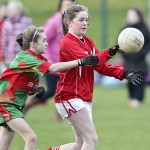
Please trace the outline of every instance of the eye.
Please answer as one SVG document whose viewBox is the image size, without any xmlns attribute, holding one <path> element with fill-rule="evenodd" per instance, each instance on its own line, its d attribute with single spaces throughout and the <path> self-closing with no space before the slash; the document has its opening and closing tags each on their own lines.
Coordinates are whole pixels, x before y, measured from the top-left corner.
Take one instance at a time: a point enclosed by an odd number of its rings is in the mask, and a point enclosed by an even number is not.
<svg viewBox="0 0 150 150">
<path fill-rule="evenodd" d="M 45 38 L 44 37 L 43 42 L 47 42 L 47 39 Z"/>
<path fill-rule="evenodd" d="M 85 20 L 82 18 L 78 20 L 81 22 Z"/>
</svg>

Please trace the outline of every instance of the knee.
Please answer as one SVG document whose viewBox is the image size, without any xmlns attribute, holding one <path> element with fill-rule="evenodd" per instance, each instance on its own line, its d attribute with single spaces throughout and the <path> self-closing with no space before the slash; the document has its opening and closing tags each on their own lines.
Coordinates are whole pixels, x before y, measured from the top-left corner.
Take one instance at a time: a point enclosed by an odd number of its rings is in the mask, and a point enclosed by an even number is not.
<svg viewBox="0 0 150 150">
<path fill-rule="evenodd" d="M 95 146 L 98 144 L 98 138 L 97 134 L 96 134 L 93 139 L 93 142 Z"/>
<path fill-rule="evenodd" d="M 92 147 L 90 148 L 95 149 L 98 142 L 98 138 L 97 134 L 90 136 L 90 139 L 88 141 L 89 147 Z"/>
<path fill-rule="evenodd" d="M 83 144 L 83 140 L 81 136 L 76 136 L 76 147 L 77 149 L 81 149 L 81 148 Z"/>
<path fill-rule="evenodd" d="M 91 140 L 94 146 L 95 145 L 96 146 L 98 142 L 98 138 L 97 134 L 93 136 Z"/>
<path fill-rule="evenodd" d="M 31 143 L 35 144 L 37 140 L 37 137 L 35 133 L 30 133 L 27 135 L 26 142 L 27 143 Z"/>
</svg>

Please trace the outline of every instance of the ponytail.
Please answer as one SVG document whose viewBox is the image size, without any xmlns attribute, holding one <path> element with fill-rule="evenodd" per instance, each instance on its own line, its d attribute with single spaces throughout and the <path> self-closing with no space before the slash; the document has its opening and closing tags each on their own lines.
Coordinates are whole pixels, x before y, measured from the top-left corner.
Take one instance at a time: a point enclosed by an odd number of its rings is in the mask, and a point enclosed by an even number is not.
<svg viewBox="0 0 150 150">
<path fill-rule="evenodd" d="M 66 35 L 68 31 L 67 24 L 66 26 L 65 19 L 65 11 L 62 15 L 62 30 L 64 35 Z"/>
</svg>

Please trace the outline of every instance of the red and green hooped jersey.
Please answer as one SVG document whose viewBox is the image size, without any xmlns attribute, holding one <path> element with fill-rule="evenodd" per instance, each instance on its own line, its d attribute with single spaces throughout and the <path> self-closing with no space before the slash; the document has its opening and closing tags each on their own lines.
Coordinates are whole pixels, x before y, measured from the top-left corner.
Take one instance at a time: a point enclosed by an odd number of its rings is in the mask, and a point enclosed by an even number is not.
<svg viewBox="0 0 150 150">
<path fill-rule="evenodd" d="M 10 67 L 3 72 L 0 78 L 0 103 L 5 103 L 3 102 L 12 103 L 20 106 L 24 106 L 28 95 L 31 88 L 36 85 L 38 84 L 39 76 L 43 76 L 47 73 L 49 68 L 51 64 L 48 62 L 46 58 L 39 54 L 39 55 L 28 49 L 27 51 L 22 51 L 17 54 L 16 57 L 11 64 Z"/>
</svg>

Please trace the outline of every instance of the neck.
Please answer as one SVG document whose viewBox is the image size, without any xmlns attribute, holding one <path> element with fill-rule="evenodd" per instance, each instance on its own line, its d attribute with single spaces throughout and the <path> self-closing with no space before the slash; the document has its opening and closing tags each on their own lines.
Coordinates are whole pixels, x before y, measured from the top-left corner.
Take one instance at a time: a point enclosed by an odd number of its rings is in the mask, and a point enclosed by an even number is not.
<svg viewBox="0 0 150 150">
<path fill-rule="evenodd" d="M 69 33 L 70 33 L 77 38 L 82 39 L 84 37 L 81 35 L 77 35 L 69 31 Z"/>
<path fill-rule="evenodd" d="M 39 54 L 41 53 L 38 53 L 35 49 L 31 47 L 31 48 L 28 49 L 32 50 L 34 53 Z"/>
</svg>

